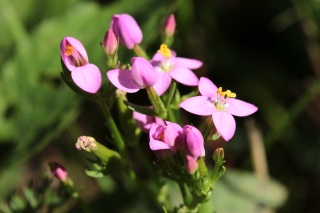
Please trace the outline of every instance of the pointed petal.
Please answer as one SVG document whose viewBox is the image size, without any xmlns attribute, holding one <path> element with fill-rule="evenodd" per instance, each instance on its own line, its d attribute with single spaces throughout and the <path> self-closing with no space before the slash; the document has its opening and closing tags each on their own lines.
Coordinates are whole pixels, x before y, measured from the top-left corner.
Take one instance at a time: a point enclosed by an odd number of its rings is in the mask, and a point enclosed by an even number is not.
<svg viewBox="0 0 320 213">
<path fill-rule="evenodd" d="M 243 117 L 243 116 L 247 116 L 252 114 L 256 112 L 258 109 L 255 105 L 248 103 L 238 99 L 233 98 L 229 98 L 228 100 L 227 98 L 227 107 L 226 111 L 227 111 L 233 115 Z"/>
<path fill-rule="evenodd" d="M 202 115 L 204 116 L 211 115 L 215 110 L 213 103 L 210 100 L 210 98 L 203 96 L 197 96 L 186 99 L 182 102 L 181 102 L 179 106 L 189 112 L 198 115 Z"/>
<path fill-rule="evenodd" d="M 198 84 L 199 90 L 201 95 L 209 97 L 213 97 L 217 96 L 217 91 L 218 89 L 211 80 L 205 77 L 201 77 L 199 81 L 199 86 Z"/>
<path fill-rule="evenodd" d="M 89 93 L 96 93 L 99 89 L 101 85 L 102 79 L 100 71 L 96 65 L 92 64 L 86 64 L 86 65 L 79 67 L 78 67 L 71 72 L 71 76 L 76 85 L 82 89 L 83 90 Z"/>
<path fill-rule="evenodd" d="M 166 92 L 166 91 L 169 87 L 172 80 L 172 79 L 167 73 L 160 71 L 156 71 L 157 78 L 157 82 L 156 83 L 153 87 L 159 96 Z"/>
<path fill-rule="evenodd" d="M 178 67 L 180 68 L 175 68 L 169 72 L 169 75 L 178 82 L 185 85 L 190 86 L 197 86 L 199 81 L 196 75 L 190 70 L 186 68 L 184 68 Z"/>
<path fill-rule="evenodd" d="M 224 140 L 228 141 L 232 138 L 234 134 L 236 129 L 236 125 L 234 117 L 228 112 L 223 111 L 215 110 L 212 115 L 213 121 L 218 132 Z"/>
<path fill-rule="evenodd" d="M 140 89 L 135 86 L 134 86 L 132 82 L 132 78 L 131 71 L 129 70 L 114 69 L 107 72 L 106 74 L 111 83 L 117 88 L 126 92 L 130 93 L 134 93 L 138 91 Z"/>
<path fill-rule="evenodd" d="M 132 68 L 131 66 L 132 80 L 133 84 L 138 88 L 142 89 L 148 87 L 153 86 L 157 81 L 157 77 L 154 68 L 150 63 L 150 62 L 145 59 L 141 57 L 135 57 L 131 59 Z"/>
<path fill-rule="evenodd" d="M 203 63 L 201 61 L 194 59 L 184 58 L 180 57 L 176 57 L 174 63 L 175 61 L 175 66 L 178 67 L 182 67 L 190 69 L 197 69 L 201 67 Z"/>
</svg>

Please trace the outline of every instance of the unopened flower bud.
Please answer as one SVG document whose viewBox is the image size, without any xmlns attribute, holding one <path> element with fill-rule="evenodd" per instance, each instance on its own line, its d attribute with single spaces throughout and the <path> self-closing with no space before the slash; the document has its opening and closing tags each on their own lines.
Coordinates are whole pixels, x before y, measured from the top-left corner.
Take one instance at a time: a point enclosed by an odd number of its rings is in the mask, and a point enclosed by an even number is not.
<svg viewBox="0 0 320 213">
<path fill-rule="evenodd" d="M 166 37 L 172 37 L 174 34 L 176 26 L 176 23 L 175 18 L 173 14 L 170 14 L 169 16 L 164 23 L 162 28 L 163 32 L 164 33 Z"/>
<path fill-rule="evenodd" d="M 142 32 L 139 26 L 133 17 L 127 14 L 116 14 L 112 16 L 111 27 L 114 33 L 119 39 L 121 44 L 125 46 L 129 49 L 133 49 L 135 45 L 140 44 L 142 40 L 143 36 Z"/>
<path fill-rule="evenodd" d="M 117 39 L 112 29 L 108 29 L 105 35 L 103 43 L 103 46 L 107 55 L 112 56 L 115 54 L 118 47 L 118 44 Z"/>
<path fill-rule="evenodd" d="M 68 178 L 68 174 L 65 168 L 61 165 L 56 162 L 49 162 L 49 166 L 52 173 L 56 178 L 63 182 L 65 182 Z"/>
<path fill-rule="evenodd" d="M 225 160 L 224 159 L 224 152 L 223 148 L 218 148 L 214 151 L 213 155 L 213 159 L 217 165 L 221 165 L 220 166 L 224 164 Z"/>
<path fill-rule="evenodd" d="M 196 128 L 192 126 L 188 125 L 185 125 L 183 129 L 183 133 L 185 142 L 185 146 L 187 154 L 188 155 L 189 155 L 196 159 L 199 157 L 203 157 L 205 156 L 204 141 L 203 137 L 200 131 Z"/>
<path fill-rule="evenodd" d="M 186 156 L 185 167 L 189 174 L 193 175 L 198 169 L 198 165 L 196 161 L 197 160 L 192 157 L 188 155 Z"/>
</svg>

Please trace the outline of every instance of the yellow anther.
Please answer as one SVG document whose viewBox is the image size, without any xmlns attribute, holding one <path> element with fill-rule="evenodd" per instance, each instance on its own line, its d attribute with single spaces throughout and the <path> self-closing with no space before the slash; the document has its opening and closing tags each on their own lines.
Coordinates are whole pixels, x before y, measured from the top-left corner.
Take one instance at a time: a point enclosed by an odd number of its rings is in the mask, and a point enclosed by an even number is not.
<svg viewBox="0 0 320 213">
<path fill-rule="evenodd" d="M 232 91 L 228 90 L 224 92 L 222 91 L 222 87 L 219 87 L 217 91 L 217 95 L 218 93 L 219 95 L 224 97 L 225 96 L 228 98 L 235 98 L 236 96 L 236 94 L 231 92 Z"/>
<path fill-rule="evenodd" d="M 226 92 L 226 96 L 231 98 L 235 98 L 236 96 L 236 94 L 231 92 L 232 91 L 228 90 Z"/>
<path fill-rule="evenodd" d="M 74 47 L 70 45 L 66 45 L 65 51 L 65 55 L 68 56 L 72 55 L 74 48 Z"/>
<path fill-rule="evenodd" d="M 158 53 L 159 53 L 164 56 L 168 58 L 172 57 L 172 54 L 170 50 L 167 46 L 166 44 L 161 44 L 159 51 L 158 49 Z"/>
</svg>

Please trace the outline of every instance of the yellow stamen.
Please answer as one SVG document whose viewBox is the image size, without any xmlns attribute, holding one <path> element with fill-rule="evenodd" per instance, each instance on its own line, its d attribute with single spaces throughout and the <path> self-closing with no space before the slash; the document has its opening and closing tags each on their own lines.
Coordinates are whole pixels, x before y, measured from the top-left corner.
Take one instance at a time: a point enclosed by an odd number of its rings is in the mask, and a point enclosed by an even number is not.
<svg viewBox="0 0 320 213">
<path fill-rule="evenodd" d="M 158 53 L 159 53 L 164 56 L 168 58 L 172 57 L 172 54 L 170 50 L 167 46 L 166 44 L 161 44 L 159 51 L 158 49 Z"/>
<path fill-rule="evenodd" d="M 236 94 L 231 92 L 232 91 L 228 90 L 224 92 L 222 91 L 222 87 L 219 87 L 217 91 L 217 95 L 218 93 L 219 95 L 224 97 L 225 95 L 227 99 L 228 98 L 235 98 L 236 96 Z"/>
<path fill-rule="evenodd" d="M 74 48 L 74 47 L 70 45 L 66 45 L 65 51 L 65 55 L 68 56 L 72 55 Z"/>
<path fill-rule="evenodd" d="M 236 94 L 231 92 L 232 91 L 228 90 L 226 92 L 227 97 L 234 98 L 236 97 Z"/>
</svg>

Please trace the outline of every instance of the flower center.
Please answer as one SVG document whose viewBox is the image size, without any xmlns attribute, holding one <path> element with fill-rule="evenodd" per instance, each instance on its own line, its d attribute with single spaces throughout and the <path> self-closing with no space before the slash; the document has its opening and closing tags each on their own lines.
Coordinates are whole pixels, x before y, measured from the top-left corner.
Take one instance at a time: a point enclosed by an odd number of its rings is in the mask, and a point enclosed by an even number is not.
<svg viewBox="0 0 320 213">
<path fill-rule="evenodd" d="M 225 101 L 229 98 L 235 98 L 236 96 L 236 94 L 231 92 L 230 90 L 222 91 L 222 87 L 219 87 L 216 94 L 221 95 L 214 100 L 214 105 L 217 110 L 225 111 L 223 110 L 225 110 L 227 106 L 227 101 Z"/>
<path fill-rule="evenodd" d="M 166 44 L 161 44 L 160 49 L 159 48 L 158 53 L 164 56 L 162 61 L 161 63 L 161 67 L 162 71 L 167 72 L 171 71 L 173 67 L 173 64 L 168 60 L 171 56 L 172 58 L 172 54 L 170 50 L 167 46 Z"/>
<path fill-rule="evenodd" d="M 167 46 L 166 44 L 161 44 L 159 51 L 158 49 L 158 53 L 159 53 L 167 58 L 173 57 L 172 56 L 172 54 L 170 50 Z"/>
<path fill-rule="evenodd" d="M 85 58 L 69 43 L 67 41 L 64 52 L 66 56 L 68 56 L 75 66 L 78 67 L 82 66 L 86 64 L 87 64 L 87 62 Z"/>
</svg>

